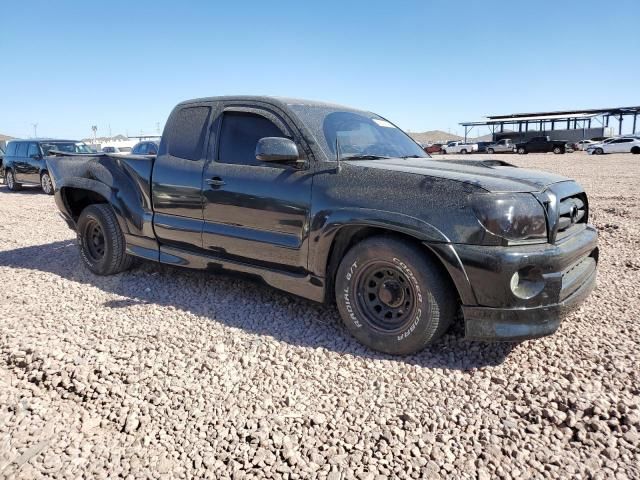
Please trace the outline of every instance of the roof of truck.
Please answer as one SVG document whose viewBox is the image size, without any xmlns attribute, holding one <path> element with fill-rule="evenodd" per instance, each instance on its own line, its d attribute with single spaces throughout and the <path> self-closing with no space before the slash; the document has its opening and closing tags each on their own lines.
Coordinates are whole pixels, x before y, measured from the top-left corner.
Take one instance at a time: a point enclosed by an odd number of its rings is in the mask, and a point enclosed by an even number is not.
<svg viewBox="0 0 640 480">
<path fill-rule="evenodd" d="M 284 106 L 298 105 L 318 107 L 329 107 L 338 108 L 346 110 L 359 110 L 354 108 L 338 104 L 327 102 L 295 98 L 274 96 L 262 96 L 240 95 L 230 95 L 228 96 L 222 96 L 206 97 L 188 100 L 178 103 L 181 105 L 204 102 L 227 101 L 233 100 L 246 101 L 262 102 Z"/>
</svg>

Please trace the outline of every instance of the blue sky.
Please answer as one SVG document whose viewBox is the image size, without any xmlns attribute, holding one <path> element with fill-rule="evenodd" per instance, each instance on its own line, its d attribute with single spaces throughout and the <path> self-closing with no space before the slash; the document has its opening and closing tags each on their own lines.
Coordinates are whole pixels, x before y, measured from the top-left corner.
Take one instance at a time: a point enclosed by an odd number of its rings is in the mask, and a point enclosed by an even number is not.
<svg viewBox="0 0 640 480">
<path fill-rule="evenodd" d="M 0 79 L 0 133 L 18 136 L 33 135 L 32 123 L 38 123 L 38 136 L 90 137 L 92 125 L 98 125 L 98 135 L 125 133 L 155 132 L 157 122 L 163 123 L 174 104 L 188 98 L 228 94 L 268 94 L 326 100 L 375 111 L 408 130 L 449 129 L 461 133 L 460 121 L 477 120 L 485 115 L 553 109 L 640 105 L 640 2 L 636 0 L 596 1 L 459 1 L 305 1 L 257 2 L 169 1 L 38 2 L 25 0 L 3 5 L 0 32 L 0 57 L 3 61 Z"/>
</svg>

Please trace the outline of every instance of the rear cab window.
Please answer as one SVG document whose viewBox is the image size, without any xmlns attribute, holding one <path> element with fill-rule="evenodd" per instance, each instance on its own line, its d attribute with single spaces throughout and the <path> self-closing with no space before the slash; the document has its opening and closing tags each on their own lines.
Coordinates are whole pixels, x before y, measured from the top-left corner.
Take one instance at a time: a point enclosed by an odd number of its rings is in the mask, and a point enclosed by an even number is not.
<svg viewBox="0 0 640 480">
<path fill-rule="evenodd" d="M 171 121 L 170 129 L 168 127 L 167 143 L 167 147 L 169 155 L 180 158 L 190 160 L 201 160 L 204 142 L 206 134 L 211 107 L 205 106 L 195 106 L 193 107 L 186 107 L 176 112 Z"/>
</svg>

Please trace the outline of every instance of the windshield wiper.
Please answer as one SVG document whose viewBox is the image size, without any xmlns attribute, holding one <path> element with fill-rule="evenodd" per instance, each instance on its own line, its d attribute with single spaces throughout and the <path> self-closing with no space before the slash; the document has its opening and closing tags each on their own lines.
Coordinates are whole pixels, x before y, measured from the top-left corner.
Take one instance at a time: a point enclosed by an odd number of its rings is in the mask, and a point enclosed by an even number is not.
<svg viewBox="0 0 640 480">
<path fill-rule="evenodd" d="M 387 159 L 391 157 L 386 156 L 374 155 L 370 155 L 366 154 L 368 155 L 353 155 L 345 157 L 342 157 L 341 160 L 370 160 L 383 159 Z"/>
<path fill-rule="evenodd" d="M 411 155 L 399 157 L 400 158 L 406 159 L 409 158 L 428 158 L 430 157 L 415 155 L 416 154 L 412 155 Z"/>
</svg>

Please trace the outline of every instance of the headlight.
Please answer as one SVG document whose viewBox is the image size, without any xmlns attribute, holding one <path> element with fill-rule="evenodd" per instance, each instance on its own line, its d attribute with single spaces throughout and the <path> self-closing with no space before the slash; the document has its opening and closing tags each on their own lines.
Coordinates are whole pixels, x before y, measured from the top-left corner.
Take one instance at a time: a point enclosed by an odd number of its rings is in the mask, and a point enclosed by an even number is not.
<svg viewBox="0 0 640 480">
<path fill-rule="evenodd" d="M 547 239 L 547 224 L 545 211 L 542 205 L 533 195 L 526 193 L 514 193 L 512 194 L 485 194 L 475 196 L 473 200 L 473 210 L 480 223 L 489 233 L 504 240 L 499 242 L 494 238 L 492 243 L 504 243 L 508 244 L 515 243 L 538 243 Z"/>
</svg>

